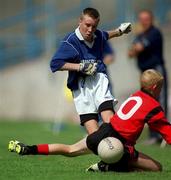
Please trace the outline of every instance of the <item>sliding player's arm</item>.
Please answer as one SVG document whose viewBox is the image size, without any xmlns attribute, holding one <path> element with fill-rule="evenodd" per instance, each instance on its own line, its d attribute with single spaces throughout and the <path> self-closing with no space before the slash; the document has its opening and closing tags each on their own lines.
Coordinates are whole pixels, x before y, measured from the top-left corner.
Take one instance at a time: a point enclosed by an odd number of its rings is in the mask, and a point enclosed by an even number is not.
<svg viewBox="0 0 171 180">
<path fill-rule="evenodd" d="M 166 118 L 163 111 L 160 111 L 159 113 L 152 117 L 149 121 L 150 122 L 147 122 L 151 130 L 158 132 L 159 132 L 166 141 L 167 143 L 171 145 L 171 125 Z"/>
</svg>

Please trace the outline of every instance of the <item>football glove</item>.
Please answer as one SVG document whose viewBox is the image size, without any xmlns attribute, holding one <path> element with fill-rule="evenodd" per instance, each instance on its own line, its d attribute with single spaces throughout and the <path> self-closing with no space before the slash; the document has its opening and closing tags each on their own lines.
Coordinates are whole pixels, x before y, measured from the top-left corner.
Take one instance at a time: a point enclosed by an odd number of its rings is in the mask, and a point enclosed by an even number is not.
<svg viewBox="0 0 171 180">
<path fill-rule="evenodd" d="M 94 75 L 96 73 L 97 67 L 97 63 L 92 63 L 87 62 L 83 63 L 80 63 L 80 66 L 79 71 L 87 75 Z"/>
<path fill-rule="evenodd" d="M 122 23 L 118 28 L 119 33 L 120 31 L 120 35 L 124 34 L 128 34 L 131 30 L 131 23 L 127 22 L 129 23 Z"/>
</svg>

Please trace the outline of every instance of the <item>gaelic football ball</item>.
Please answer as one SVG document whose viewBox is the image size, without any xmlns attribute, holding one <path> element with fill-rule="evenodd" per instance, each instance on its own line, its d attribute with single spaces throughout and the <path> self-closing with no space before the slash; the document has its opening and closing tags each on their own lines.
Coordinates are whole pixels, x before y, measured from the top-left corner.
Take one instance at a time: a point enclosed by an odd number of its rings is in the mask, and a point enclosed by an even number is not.
<svg viewBox="0 0 171 180">
<path fill-rule="evenodd" d="M 102 139 L 99 144 L 98 147 L 98 154 L 102 161 L 106 163 L 115 163 L 119 161 L 123 155 L 124 151 L 124 149 L 123 145 L 119 139 L 112 137 L 108 137 L 103 139 Z"/>
</svg>

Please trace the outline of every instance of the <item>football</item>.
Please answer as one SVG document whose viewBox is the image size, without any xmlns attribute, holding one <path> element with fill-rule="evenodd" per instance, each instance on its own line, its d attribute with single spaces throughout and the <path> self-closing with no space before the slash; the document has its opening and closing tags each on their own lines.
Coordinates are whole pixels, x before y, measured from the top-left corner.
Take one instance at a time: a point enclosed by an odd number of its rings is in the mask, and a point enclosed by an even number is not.
<svg viewBox="0 0 171 180">
<path fill-rule="evenodd" d="M 124 152 L 124 148 L 122 143 L 119 139 L 112 137 L 108 137 L 101 140 L 101 141 L 98 146 L 98 154 L 102 161 L 106 162 L 104 163 L 109 163 L 109 164 L 118 162 L 121 158 L 122 157 Z"/>
</svg>

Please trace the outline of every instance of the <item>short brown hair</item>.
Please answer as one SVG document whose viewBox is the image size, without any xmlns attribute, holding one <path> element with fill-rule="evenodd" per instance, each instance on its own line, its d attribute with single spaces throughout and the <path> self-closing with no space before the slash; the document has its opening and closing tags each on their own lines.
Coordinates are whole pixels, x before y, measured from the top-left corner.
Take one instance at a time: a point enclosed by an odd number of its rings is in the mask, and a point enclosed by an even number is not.
<svg viewBox="0 0 171 180">
<path fill-rule="evenodd" d="M 82 13 L 82 15 L 88 15 L 93 18 L 96 19 L 100 18 L 100 15 L 97 9 L 89 7 L 87 8 L 85 8 Z"/>
<path fill-rule="evenodd" d="M 153 69 L 149 69 L 145 71 L 144 71 L 141 76 L 142 77 L 140 77 L 141 89 L 146 91 L 150 93 L 151 95 L 152 93 L 152 88 L 154 85 L 159 86 L 163 84 L 163 80 L 164 80 L 163 76 L 157 71 Z"/>
</svg>

